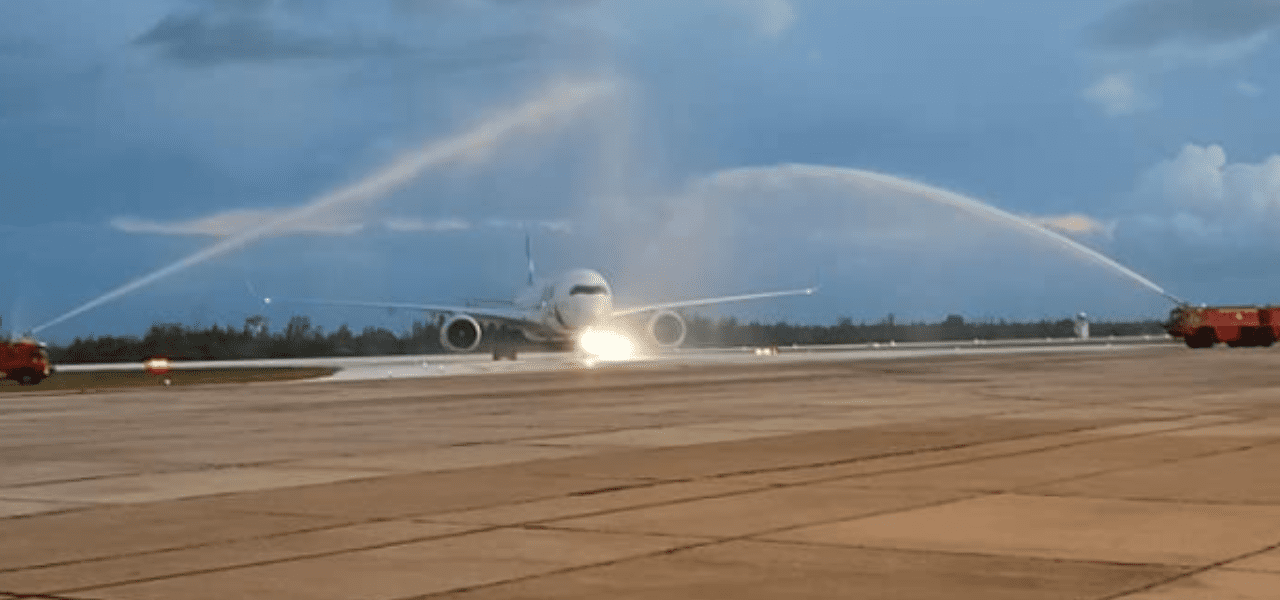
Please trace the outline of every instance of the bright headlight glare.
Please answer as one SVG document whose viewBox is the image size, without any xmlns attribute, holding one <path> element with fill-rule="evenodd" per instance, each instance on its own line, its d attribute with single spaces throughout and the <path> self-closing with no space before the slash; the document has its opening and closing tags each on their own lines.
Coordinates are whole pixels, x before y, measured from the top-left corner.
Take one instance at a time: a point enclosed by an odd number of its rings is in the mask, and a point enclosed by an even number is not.
<svg viewBox="0 0 1280 600">
<path fill-rule="evenodd" d="M 629 338 L 615 331 L 596 329 L 589 329 L 580 336 L 578 343 L 579 347 L 584 353 L 594 356 L 603 361 L 614 361 L 627 360 L 633 358 L 635 354 L 634 344 Z"/>
</svg>

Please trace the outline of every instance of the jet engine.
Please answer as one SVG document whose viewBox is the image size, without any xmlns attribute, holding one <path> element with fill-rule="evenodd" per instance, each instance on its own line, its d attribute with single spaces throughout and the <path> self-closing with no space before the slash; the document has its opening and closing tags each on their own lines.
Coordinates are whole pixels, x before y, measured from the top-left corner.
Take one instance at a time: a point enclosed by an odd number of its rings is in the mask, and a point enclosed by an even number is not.
<svg viewBox="0 0 1280 600">
<path fill-rule="evenodd" d="M 680 315 L 671 311 L 659 311 L 649 320 L 648 328 L 656 344 L 660 347 L 672 348 L 680 346 L 684 341 L 687 331 L 686 324 Z"/>
<path fill-rule="evenodd" d="M 452 317 L 443 323 L 440 330 L 440 341 L 443 347 L 454 352 L 467 352 L 476 349 L 481 341 L 482 331 L 480 324 L 469 315 L 461 314 Z"/>
</svg>

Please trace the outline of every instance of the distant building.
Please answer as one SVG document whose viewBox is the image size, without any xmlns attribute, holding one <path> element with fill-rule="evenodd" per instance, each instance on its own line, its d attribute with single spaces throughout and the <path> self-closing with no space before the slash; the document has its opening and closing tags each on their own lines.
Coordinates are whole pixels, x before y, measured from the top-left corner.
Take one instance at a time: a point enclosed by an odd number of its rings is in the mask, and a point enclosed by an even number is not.
<svg viewBox="0 0 1280 600">
<path fill-rule="evenodd" d="M 1086 313 L 1081 312 L 1077 314 L 1074 323 L 1074 328 L 1077 338 L 1082 339 L 1089 339 L 1090 335 L 1088 317 Z"/>
</svg>

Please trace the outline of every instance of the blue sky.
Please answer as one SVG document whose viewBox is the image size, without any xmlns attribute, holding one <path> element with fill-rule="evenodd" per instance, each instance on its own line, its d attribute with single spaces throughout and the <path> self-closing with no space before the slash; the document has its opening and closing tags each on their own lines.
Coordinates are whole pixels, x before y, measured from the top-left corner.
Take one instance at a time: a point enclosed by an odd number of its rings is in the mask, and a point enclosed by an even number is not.
<svg viewBox="0 0 1280 600">
<path fill-rule="evenodd" d="M 452 158 L 359 202 L 291 224 L 43 331 L 47 339 L 142 332 L 152 321 L 234 324 L 262 311 L 279 327 L 295 310 L 258 305 L 243 289 L 246 279 L 273 295 L 450 302 L 508 296 L 523 277 L 523 227 L 531 229 L 543 272 L 585 265 L 606 272 L 623 302 L 807 285 L 822 270 L 822 295 L 721 311 L 745 318 L 824 323 L 839 319 L 940 319 L 954 312 L 972 319 L 1056 319 L 1081 310 L 1106 318 L 1161 318 L 1170 306 L 1162 298 L 1029 232 L 997 225 L 899 188 L 877 187 L 855 177 L 813 178 L 789 164 L 878 171 L 964 194 L 1069 234 L 1194 302 L 1277 302 L 1280 289 L 1280 126 L 1270 97 L 1280 89 L 1280 0 L 704 0 L 138 0 L 130 2 L 0 0 L 0 242 L 7 268 L 0 301 L 5 330 L 42 324 L 120 286 L 376 174 L 412 154 L 485 128 L 511 111 L 571 89 L 600 92 L 489 141 L 482 151 Z M 405 327 L 414 315 L 306 309 L 321 325 Z"/>
</svg>

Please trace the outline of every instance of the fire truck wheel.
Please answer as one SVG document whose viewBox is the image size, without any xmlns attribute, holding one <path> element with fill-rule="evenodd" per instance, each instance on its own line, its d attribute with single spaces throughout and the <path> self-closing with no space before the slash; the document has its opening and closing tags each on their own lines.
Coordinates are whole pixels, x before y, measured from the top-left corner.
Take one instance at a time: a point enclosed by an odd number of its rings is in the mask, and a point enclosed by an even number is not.
<svg viewBox="0 0 1280 600">
<path fill-rule="evenodd" d="M 493 361 L 499 361 L 505 358 L 513 361 L 517 359 L 517 350 L 513 347 L 495 347 L 492 352 Z"/>
<path fill-rule="evenodd" d="M 1215 336 L 1212 329 L 1206 327 L 1198 330 L 1191 335 L 1185 338 L 1186 345 L 1191 348 L 1210 348 L 1215 342 Z"/>
<path fill-rule="evenodd" d="M 1251 328 L 1242 329 L 1238 339 L 1233 342 L 1228 342 L 1228 346 L 1233 347 L 1252 347 L 1261 345 L 1262 333 Z"/>
<path fill-rule="evenodd" d="M 35 385 L 41 382 L 43 378 L 39 372 L 29 369 L 23 369 L 14 374 L 12 378 L 20 384 L 26 386 Z"/>
</svg>

